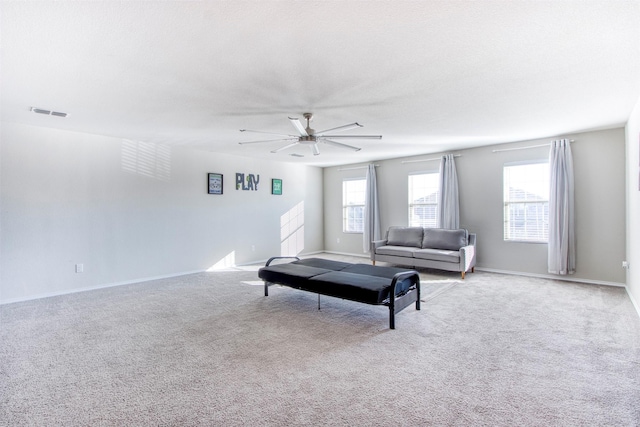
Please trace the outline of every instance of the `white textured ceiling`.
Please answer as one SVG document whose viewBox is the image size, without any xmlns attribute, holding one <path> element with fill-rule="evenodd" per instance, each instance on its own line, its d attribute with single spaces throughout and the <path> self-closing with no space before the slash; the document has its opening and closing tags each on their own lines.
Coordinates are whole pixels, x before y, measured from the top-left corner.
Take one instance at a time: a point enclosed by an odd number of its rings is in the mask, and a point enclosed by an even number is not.
<svg viewBox="0 0 640 427">
<path fill-rule="evenodd" d="M 593 1 L 266 1 L 1 2 L 1 120 L 268 159 L 325 166 L 460 149 L 481 145 L 556 136 L 579 131 L 623 125 L 640 95 L 640 1 L 597 0 Z M 357 121 L 365 126 L 345 134 L 382 134 L 382 140 L 346 142 L 363 148 L 358 153 L 322 144 L 320 156 L 313 156 L 307 145 L 270 154 L 285 143 L 241 145 L 237 142 L 265 138 L 238 132 L 242 127 L 280 133 L 296 133 L 287 116 L 301 117 L 303 112 L 314 112 L 313 128 L 321 130 Z M 31 106 L 70 113 L 67 118 L 37 115 L 28 110 Z"/>
</svg>

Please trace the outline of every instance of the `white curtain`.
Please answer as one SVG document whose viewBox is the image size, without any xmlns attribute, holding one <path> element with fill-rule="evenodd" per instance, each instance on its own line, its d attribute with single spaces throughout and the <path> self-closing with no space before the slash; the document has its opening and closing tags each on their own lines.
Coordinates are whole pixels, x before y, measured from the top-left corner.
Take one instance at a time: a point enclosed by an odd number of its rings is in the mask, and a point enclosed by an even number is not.
<svg viewBox="0 0 640 427">
<path fill-rule="evenodd" d="M 550 172 L 549 217 L 548 269 L 549 273 L 564 275 L 575 273 L 575 242 L 574 219 L 574 179 L 572 157 L 570 143 L 567 139 L 552 141 L 549 160 Z"/>
<path fill-rule="evenodd" d="M 438 227 L 449 229 L 455 229 L 459 228 L 459 207 L 458 184 L 454 157 L 452 154 L 442 155 L 440 166 L 439 190 L 438 197 L 438 215 L 437 219 Z"/>
<path fill-rule="evenodd" d="M 374 240 L 380 240 L 380 234 L 379 207 L 377 192 L 376 173 L 375 164 L 370 164 L 367 169 L 366 180 L 364 213 L 363 236 L 363 246 L 364 252 L 369 252 L 371 243 Z"/>
</svg>

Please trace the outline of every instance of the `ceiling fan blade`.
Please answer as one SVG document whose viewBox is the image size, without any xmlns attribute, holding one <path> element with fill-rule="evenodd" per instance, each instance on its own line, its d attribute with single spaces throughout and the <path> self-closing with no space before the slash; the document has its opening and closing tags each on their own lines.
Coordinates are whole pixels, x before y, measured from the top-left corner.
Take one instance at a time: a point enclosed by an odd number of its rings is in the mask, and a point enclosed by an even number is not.
<svg viewBox="0 0 640 427">
<path fill-rule="evenodd" d="M 297 129 L 301 136 L 308 136 L 308 134 L 306 130 L 298 118 L 295 118 L 289 117 L 289 119 L 295 128 Z"/>
<path fill-rule="evenodd" d="M 311 148 L 314 156 L 316 156 L 320 154 L 320 151 L 317 143 L 316 143 L 312 145 Z"/>
<path fill-rule="evenodd" d="M 294 138 L 289 138 L 283 139 L 281 138 L 277 139 L 265 140 L 249 141 L 243 142 L 239 142 L 240 145 L 250 144 L 261 143 L 273 142 L 292 141 L 296 141 L 299 139 L 296 137 Z"/>
<path fill-rule="evenodd" d="M 294 146 L 300 143 L 296 141 L 297 142 L 295 142 L 271 151 L 271 153 L 277 153 L 284 150 Z"/>
<path fill-rule="evenodd" d="M 322 138 L 322 142 L 335 146 L 343 148 L 351 149 L 355 151 L 359 151 L 362 149 L 361 148 L 341 143 L 334 141 L 328 139 Z"/>
<path fill-rule="evenodd" d="M 354 123 L 341 126 L 321 131 L 322 132 L 316 132 L 316 135 L 321 136 L 325 133 L 334 131 L 337 132 L 341 132 L 361 127 L 364 127 L 355 121 Z"/>
<path fill-rule="evenodd" d="M 245 129 L 240 129 L 240 132 L 244 132 L 259 133 L 275 135 L 287 137 L 297 137 L 297 135 L 287 134 L 277 133 L 264 131 Z"/>
<path fill-rule="evenodd" d="M 380 139 L 383 137 L 380 135 L 318 135 L 324 138 L 340 138 L 359 139 Z"/>
</svg>

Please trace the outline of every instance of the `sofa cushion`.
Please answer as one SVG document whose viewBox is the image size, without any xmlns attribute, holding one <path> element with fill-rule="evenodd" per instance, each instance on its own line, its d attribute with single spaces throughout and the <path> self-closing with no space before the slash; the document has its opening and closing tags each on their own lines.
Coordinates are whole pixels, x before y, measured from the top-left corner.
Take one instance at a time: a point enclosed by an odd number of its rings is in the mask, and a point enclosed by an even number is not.
<svg viewBox="0 0 640 427">
<path fill-rule="evenodd" d="M 387 240 L 387 245 L 396 246 L 418 247 L 418 248 L 422 247 L 423 235 L 423 227 L 390 227 L 388 231 Z"/>
<path fill-rule="evenodd" d="M 468 231 L 465 229 L 453 229 L 425 228 L 423 239 L 421 243 L 421 248 L 426 249 L 441 249 L 458 251 L 462 247 L 468 245 Z"/>
<path fill-rule="evenodd" d="M 377 255 L 387 255 L 405 257 L 412 258 L 414 250 L 419 249 L 414 247 L 398 246 L 391 246 L 387 245 L 376 248 L 375 253 Z"/>
<path fill-rule="evenodd" d="M 460 253 L 459 251 L 436 249 L 418 249 L 413 252 L 414 258 L 419 259 L 447 262 L 456 263 L 460 263 Z"/>
</svg>

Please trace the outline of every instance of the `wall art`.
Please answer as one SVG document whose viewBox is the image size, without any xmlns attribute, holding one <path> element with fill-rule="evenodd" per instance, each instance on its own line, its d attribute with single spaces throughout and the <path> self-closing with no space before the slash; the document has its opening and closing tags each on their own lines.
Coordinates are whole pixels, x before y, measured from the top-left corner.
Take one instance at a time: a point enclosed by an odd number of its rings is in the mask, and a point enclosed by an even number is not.
<svg viewBox="0 0 640 427">
<path fill-rule="evenodd" d="M 282 179 L 272 179 L 272 194 L 275 195 L 282 195 Z"/>
<path fill-rule="evenodd" d="M 218 173 L 208 173 L 208 194 L 223 194 L 223 175 Z"/>
</svg>

